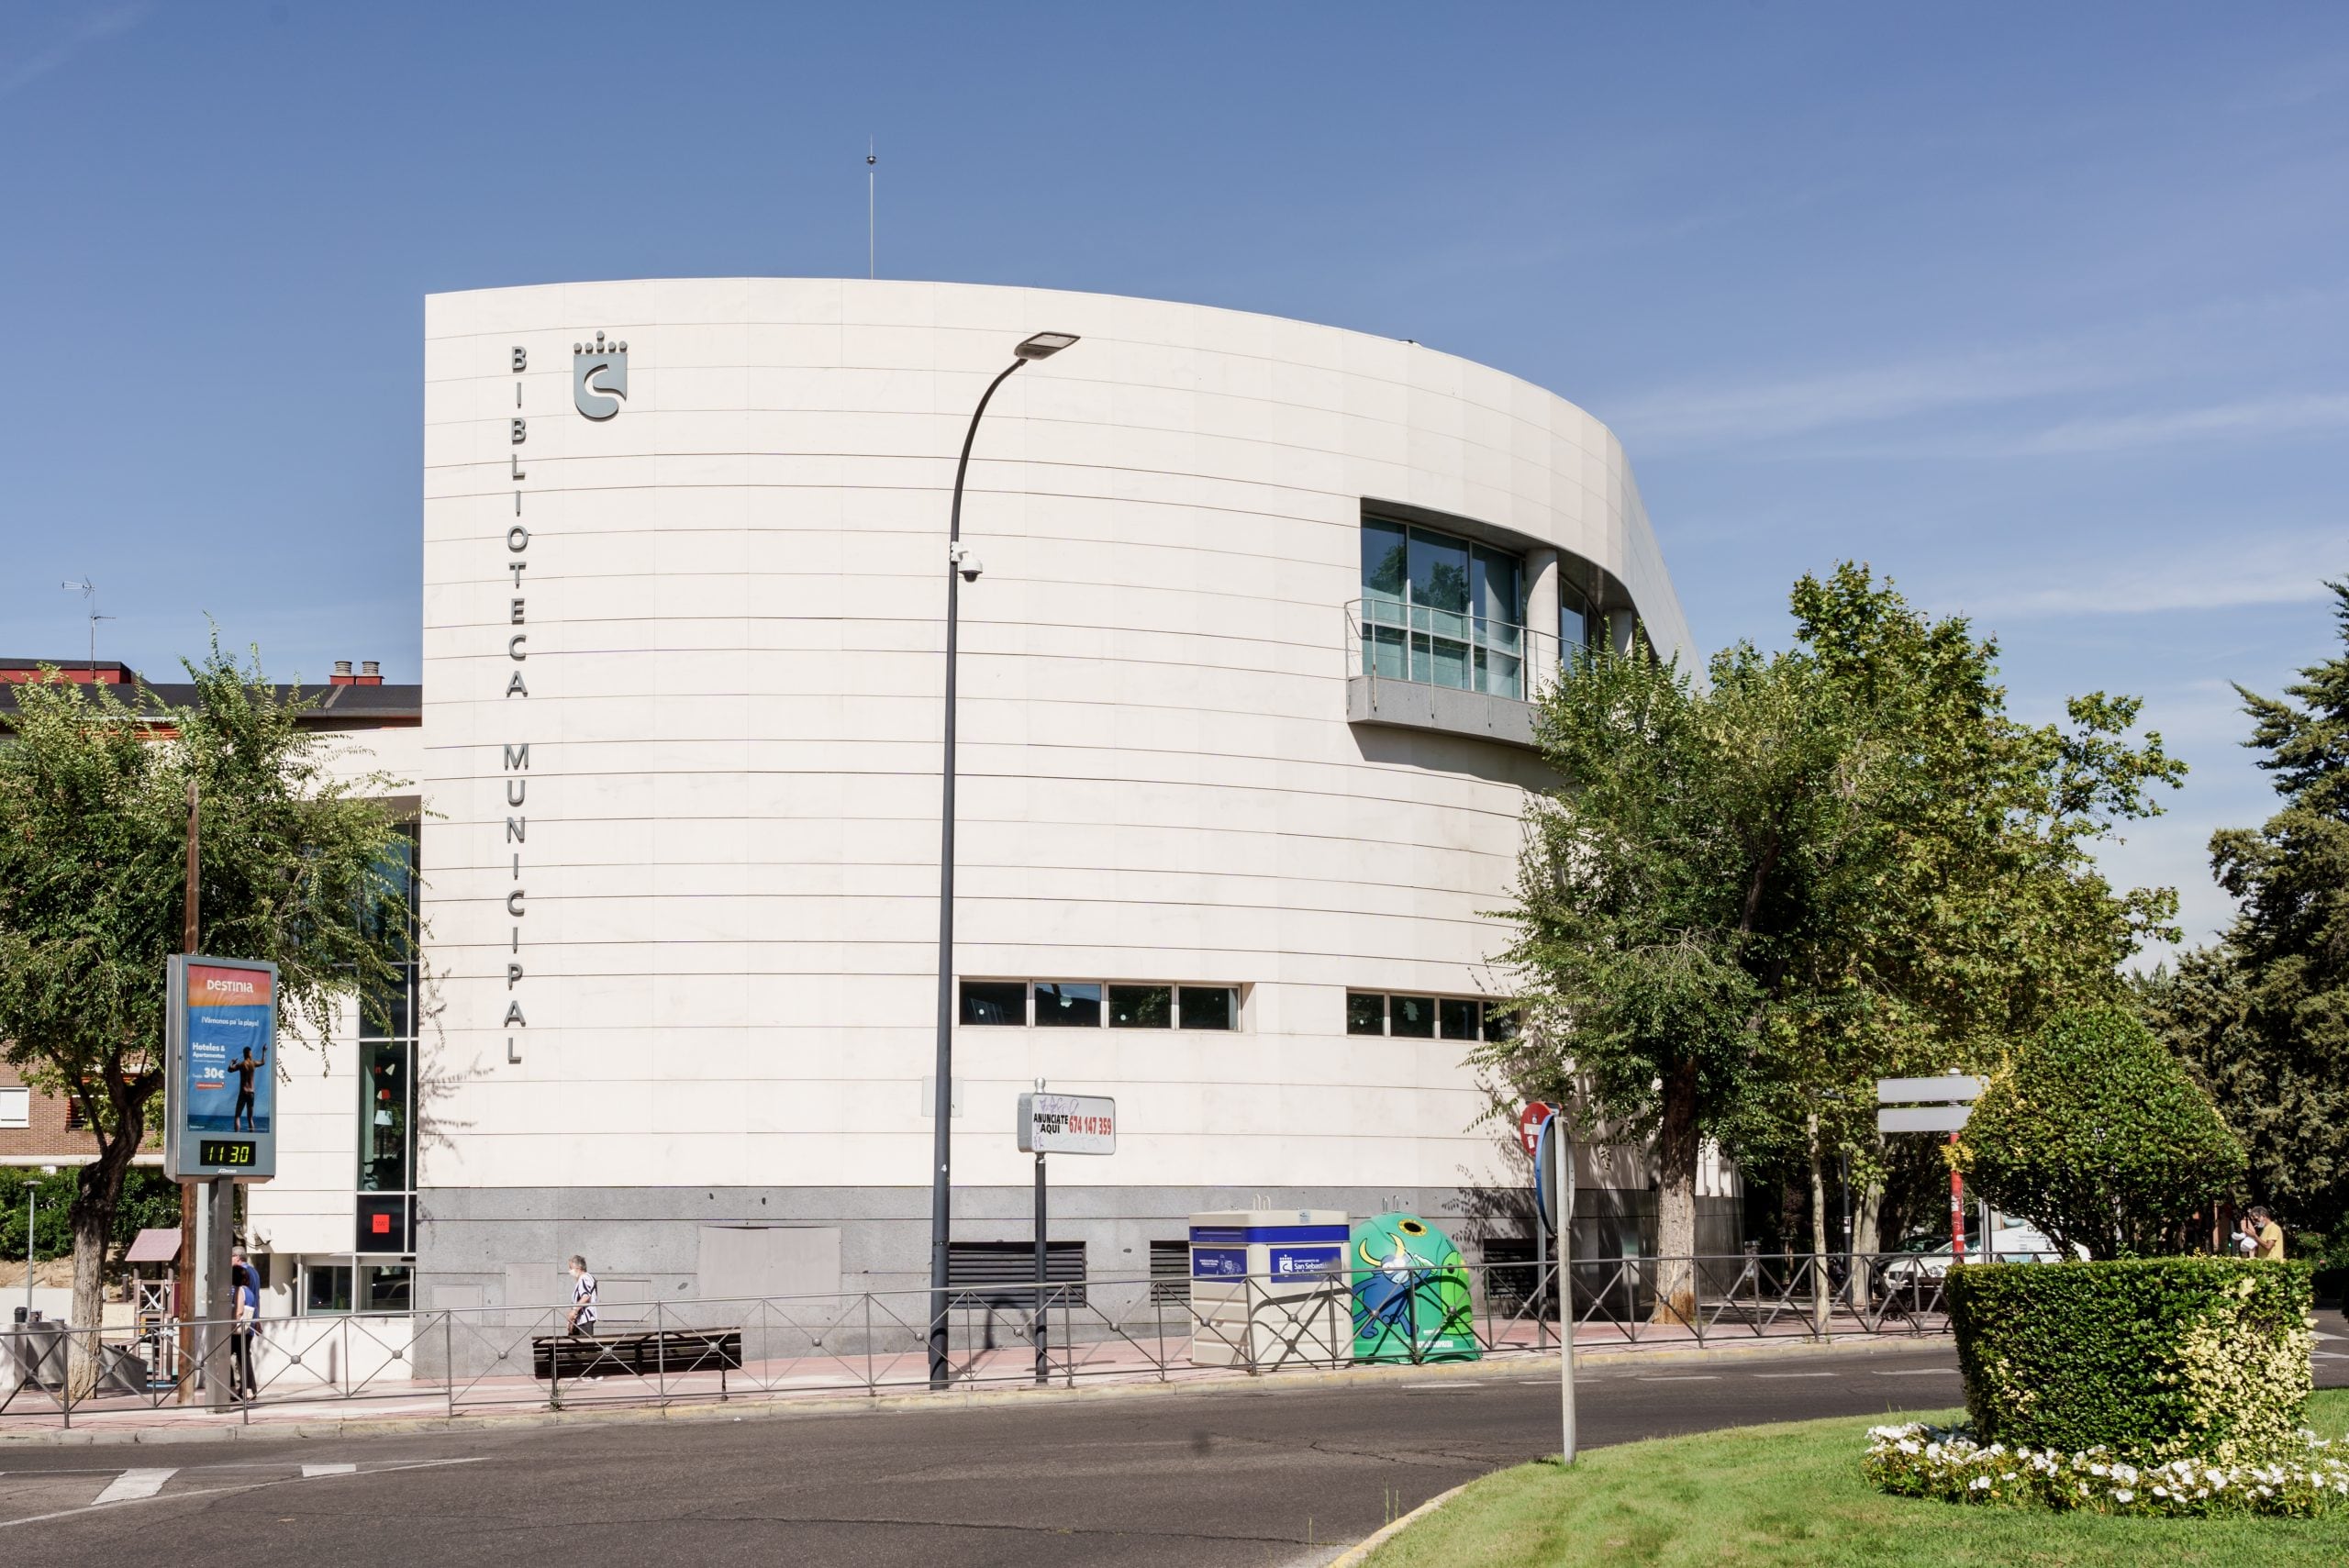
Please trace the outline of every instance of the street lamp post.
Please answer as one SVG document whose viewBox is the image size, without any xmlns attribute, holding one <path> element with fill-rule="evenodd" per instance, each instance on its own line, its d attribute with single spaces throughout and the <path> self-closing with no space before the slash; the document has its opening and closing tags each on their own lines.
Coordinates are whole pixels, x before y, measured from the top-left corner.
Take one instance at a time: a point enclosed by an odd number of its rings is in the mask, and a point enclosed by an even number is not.
<svg viewBox="0 0 2349 1568">
<path fill-rule="evenodd" d="M 960 544 L 960 517 L 967 466 L 979 422 L 997 388 L 1027 362 L 1046 358 L 1080 340 L 1072 334 L 1041 331 L 1016 345 L 1014 361 L 990 382 L 974 411 L 957 465 L 951 505 L 947 587 L 939 951 L 934 1081 L 930 1281 L 931 1312 L 929 1333 L 930 1387 L 943 1390 L 951 1381 L 948 1326 L 952 1085 L 952 1034 L 954 1018 L 952 959 L 956 766 L 956 704 L 960 584 L 979 578 L 982 565 Z"/>
</svg>

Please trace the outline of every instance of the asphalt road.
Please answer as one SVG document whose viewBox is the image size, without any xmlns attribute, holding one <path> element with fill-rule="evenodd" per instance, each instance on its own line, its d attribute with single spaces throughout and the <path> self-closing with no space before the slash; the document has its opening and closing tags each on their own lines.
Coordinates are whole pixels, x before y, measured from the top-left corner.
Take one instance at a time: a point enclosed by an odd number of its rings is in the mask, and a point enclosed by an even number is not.
<svg viewBox="0 0 2349 1568">
<path fill-rule="evenodd" d="M 169 1561 L 178 1567 L 337 1564 L 337 1568 L 456 1568 L 561 1561 L 609 1568 L 791 1562 L 852 1567 L 1098 1564 L 1271 1568 L 1321 1561 L 1400 1511 L 1490 1469 L 1557 1451 L 1557 1385 L 1530 1368 L 1472 1377 L 1430 1375 L 1299 1388 L 1229 1387 L 1206 1392 L 919 1408 L 281 1441 L 58 1448 L 0 1446 L 0 1559 L 64 1568 Z M 1582 1381 L 1581 1433 L 1586 1446 L 1770 1420 L 1951 1407 L 1962 1395 L 1946 1344 L 1846 1354 L 1734 1357 L 1589 1371 Z M 2322 1343 L 2319 1383 L 2349 1384 L 2349 1342 Z"/>
</svg>

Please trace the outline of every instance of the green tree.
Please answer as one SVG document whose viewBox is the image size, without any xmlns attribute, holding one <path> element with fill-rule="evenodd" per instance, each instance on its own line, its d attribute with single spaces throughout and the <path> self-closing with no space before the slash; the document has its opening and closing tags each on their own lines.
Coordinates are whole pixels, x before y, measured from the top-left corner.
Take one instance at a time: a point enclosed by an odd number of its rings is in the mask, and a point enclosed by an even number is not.
<svg viewBox="0 0 2349 1568">
<path fill-rule="evenodd" d="M 166 958 L 182 950 L 185 838 L 191 784 L 201 802 L 200 938 L 205 951 L 276 962 L 280 1016 L 290 1033 L 323 1040 L 335 999 L 361 982 L 379 991 L 403 959 L 404 891 L 389 871 L 400 828 L 380 797 L 396 786 L 388 777 L 337 778 L 326 737 L 301 728 L 302 695 L 282 699 L 254 662 L 243 669 L 215 640 L 206 659 L 186 665 L 196 690 L 192 706 L 167 708 L 146 693 L 135 712 L 105 686 L 43 679 L 19 687 L 0 752 L 0 1051 L 36 1087 L 72 1097 L 96 1143 L 96 1158 L 78 1169 L 71 1209 L 76 1324 L 97 1323 L 106 1248 L 134 1158 L 161 1116 Z M 95 1370 L 84 1356 L 72 1375 L 85 1388 Z"/>
<path fill-rule="evenodd" d="M 2149 792 L 2183 773 L 2154 734 L 2132 743 L 2137 705 L 2099 694 L 2073 700 L 2067 727 L 2022 725 L 2006 713 L 1991 641 L 1976 639 L 1963 618 L 1926 618 L 1861 566 L 1795 586 L 1796 647 L 1767 657 L 1742 644 L 1715 657 L 1703 684 L 1642 654 L 1583 658 L 1542 695 L 1536 736 L 1564 786 L 1530 803 L 1511 945 L 1499 958 L 1517 979 L 1525 1030 L 1479 1056 L 1520 1094 L 1575 1095 L 1586 1118 L 1655 1138 L 1660 1176 L 1659 1251 L 1667 1257 L 1695 1251 L 1695 1175 L 1707 1139 L 1742 1161 L 1810 1170 L 1831 1150 L 1847 1150 L 1865 1178 L 1882 1162 L 1873 1129 L 1873 1078 L 1978 1063 L 2015 1031 L 2070 998 L 2118 995 L 2117 966 L 2147 934 L 2166 933 L 2175 895 L 2143 889 L 2118 895 L 2094 869 L 2092 846 L 2120 820 L 2156 811 Z M 1660 1313 L 1687 1310 L 1686 1277 L 1659 1292 Z"/>
<path fill-rule="evenodd" d="M 2096 1260 L 2182 1252 L 2187 1222 L 2243 1178 L 2245 1152 L 2206 1093 L 2132 1009 L 2117 1004 L 2065 1012 L 2023 1040 L 1992 1076 L 1960 1137 L 1956 1162 L 1992 1206 L 2029 1220 L 2062 1248 L 2083 1247 Z"/>
<path fill-rule="evenodd" d="M 2250 740 L 2284 805 L 2257 829 L 2223 828 L 2210 842 L 2218 883 L 2239 901 L 2239 913 L 2221 942 L 2154 976 L 2143 992 L 2148 1018 L 2172 1047 L 2196 1067 L 2229 1122 L 2247 1140 L 2250 1188 L 2294 1228 L 2334 1231 L 2349 1221 L 2349 583 L 2332 583 L 2341 652 L 2313 666 L 2279 700 L 2238 688 L 2254 728 Z"/>
</svg>

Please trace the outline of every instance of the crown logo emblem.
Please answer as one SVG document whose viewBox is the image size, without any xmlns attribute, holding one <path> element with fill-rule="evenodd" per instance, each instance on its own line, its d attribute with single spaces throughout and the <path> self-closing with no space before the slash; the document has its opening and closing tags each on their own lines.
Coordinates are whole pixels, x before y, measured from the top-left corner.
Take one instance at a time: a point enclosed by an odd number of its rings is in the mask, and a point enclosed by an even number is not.
<svg viewBox="0 0 2349 1568">
<path fill-rule="evenodd" d="M 615 417 L 628 395 L 628 344 L 624 341 L 607 342 L 605 333 L 598 331 L 593 342 L 574 343 L 574 406 L 588 419 L 601 421 Z"/>
</svg>

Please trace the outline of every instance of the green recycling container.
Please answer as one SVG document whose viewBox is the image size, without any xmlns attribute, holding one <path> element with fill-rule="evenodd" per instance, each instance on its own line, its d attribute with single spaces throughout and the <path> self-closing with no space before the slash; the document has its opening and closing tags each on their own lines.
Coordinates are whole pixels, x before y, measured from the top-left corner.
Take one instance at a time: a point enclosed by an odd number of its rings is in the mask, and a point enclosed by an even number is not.
<svg viewBox="0 0 2349 1568">
<path fill-rule="evenodd" d="M 1459 1250 L 1446 1234 L 1415 1215 L 1389 1213 L 1357 1223 L 1352 1228 L 1349 1252 L 1352 1268 L 1353 1360 L 1373 1362 L 1472 1362 L 1482 1355 L 1474 1329 L 1471 1285 Z"/>
</svg>

